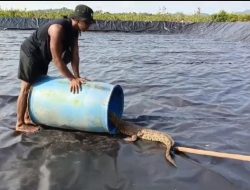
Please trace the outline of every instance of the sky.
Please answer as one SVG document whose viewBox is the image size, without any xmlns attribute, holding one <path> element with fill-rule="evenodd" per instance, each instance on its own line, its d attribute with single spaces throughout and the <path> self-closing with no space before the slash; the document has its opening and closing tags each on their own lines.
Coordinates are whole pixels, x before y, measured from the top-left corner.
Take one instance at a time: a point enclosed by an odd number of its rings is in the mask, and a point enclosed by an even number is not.
<svg viewBox="0 0 250 190">
<path fill-rule="evenodd" d="M 217 13 L 222 10 L 224 10 L 229 13 L 240 12 L 245 10 L 250 9 L 250 1 L 0 1 L 0 8 L 4 10 L 9 9 L 29 10 L 48 9 L 58 9 L 64 7 L 71 9 L 74 9 L 76 5 L 80 4 L 84 4 L 90 6 L 94 11 L 101 10 L 104 12 L 117 13 L 133 12 L 140 13 L 156 13 L 162 11 L 165 6 L 165 12 L 172 13 L 181 12 L 185 14 L 194 14 L 200 7 L 201 13 L 206 13 L 210 14 Z"/>
</svg>

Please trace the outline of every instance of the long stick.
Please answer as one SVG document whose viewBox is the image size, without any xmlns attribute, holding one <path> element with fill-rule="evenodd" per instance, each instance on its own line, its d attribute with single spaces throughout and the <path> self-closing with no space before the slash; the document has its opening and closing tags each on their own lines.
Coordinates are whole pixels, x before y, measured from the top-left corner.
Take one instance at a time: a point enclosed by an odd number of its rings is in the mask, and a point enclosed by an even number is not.
<svg viewBox="0 0 250 190">
<path fill-rule="evenodd" d="M 236 159 L 236 160 L 249 161 L 250 163 L 250 156 L 243 155 L 237 154 L 224 153 L 220 152 L 210 151 L 197 149 L 184 147 L 174 147 L 175 150 L 182 152 L 195 154 L 211 156 L 223 158 Z"/>
</svg>

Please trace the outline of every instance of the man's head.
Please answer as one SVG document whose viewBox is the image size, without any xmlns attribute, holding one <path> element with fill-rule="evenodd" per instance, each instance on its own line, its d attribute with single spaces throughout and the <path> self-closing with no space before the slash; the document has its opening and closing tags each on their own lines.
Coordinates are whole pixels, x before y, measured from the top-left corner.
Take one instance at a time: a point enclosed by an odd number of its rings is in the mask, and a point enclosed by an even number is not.
<svg viewBox="0 0 250 190">
<path fill-rule="evenodd" d="M 78 24 L 79 30 L 84 31 L 86 31 L 91 24 L 95 22 L 93 18 L 93 10 L 89 7 L 85 5 L 79 4 L 81 5 L 77 5 L 74 12 L 71 16 L 71 18 L 78 21 Z"/>
</svg>

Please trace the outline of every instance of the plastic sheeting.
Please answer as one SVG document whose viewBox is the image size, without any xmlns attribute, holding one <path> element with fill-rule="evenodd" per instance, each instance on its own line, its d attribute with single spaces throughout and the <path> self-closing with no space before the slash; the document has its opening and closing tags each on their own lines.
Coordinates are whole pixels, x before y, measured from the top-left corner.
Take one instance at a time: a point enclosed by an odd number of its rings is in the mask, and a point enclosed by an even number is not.
<svg viewBox="0 0 250 190">
<path fill-rule="evenodd" d="M 196 35 L 202 35 L 202 36 L 216 39 L 220 40 L 235 41 L 250 41 L 250 22 L 238 22 L 234 23 L 225 22 L 221 23 L 194 23 L 186 25 L 183 30 L 183 33 L 187 34 Z"/>
<path fill-rule="evenodd" d="M 114 84 L 120 84 L 124 90 L 125 100 L 124 119 L 141 126 L 169 133 L 175 141 L 183 146 L 216 151 L 249 155 L 250 113 L 250 68 L 249 51 L 250 47 L 249 43 L 227 42 L 220 40 L 198 38 L 197 35 L 224 38 L 231 35 L 237 40 L 248 34 L 249 23 L 211 24 L 190 24 L 181 30 L 190 35 L 171 35 L 119 33 L 87 32 L 80 36 L 79 42 L 81 61 L 80 66 L 81 74 L 92 80 L 101 81 Z M 33 31 L 0 31 L 0 58 L 2 67 L 0 73 L 0 190 L 62 190 L 66 189 L 103 190 L 117 189 L 122 190 L 172 190 L 176 189 L 199 190 L 224 190 L 249 189 L 250 163 L 233 160 L 188 154 L 174 154 L 178 168 L 172 167 L 164 158 L 164 147 L 157 143 L 140 140 L 134 143 L 123 142 L 122 136 L 113 136 L 106 134 L 94 134 L 82 132 L 57 130 L 50 128 L 43 129 L 40 133 L 33 135 L 19 135 L 14 132 L 16 120 L 16 104 L 21 82 L 17 80 L 18 56 L 21 42 Z M 51 63 L 49 74 L 58 76 L 59 72 Z"/>
<path fill-rule="evenodd" d="M 8 131 L 1 127 L 0 130 L 3 132 L 0 136 L 0 166 L 1 170 L 0 175 L 0 189 L 3 190 L 32 190 L 36 189 L 43 190 L 57 190 L 70 189 L 81 190 L 79 189 L 98 190 L 161 190 L 188 189 L 197 190 L 202 188 L 204 190 L 218 189 L 233 190 L 237 188 L 219 174 L 203 167 L 199 164 L 181 159 L 179 155 L 175 156 L 179 169 L 171 166 L 164 160 L 164 150 L 159 147 L 156 143 L 143 141 L 139 141 L 135 144 L 131 143 L 124 143 L 121 138 L 97 134 L 91 134 L 80 132 L 67 132 L 60 130 L 43 130 L 39 134 L 26 136 L 15 135 L 12 131 Z"/>
<path fill-rule="evenodd" d="M 49 21 L 50 20 L 45 19 L 41 19 L 33 18 L 35 19 L 23 18 L 0 18 L 0 30 L 13 30 L 11 29 L 20 30 L 28 30 L 35 29 Z"/>
<path fill-rule="evenodd" d="M 91 27 L 90 30 L 95 31 L 106 31 L 125 32 L 138 32 L 157 33 L 165 33 L 169 34 L 176 33 L 180 33 L 184 29 L 187 24 L 183 23 L 169 22 L 138 22 L 120 21 L 99 21 Z"/>
<path fill-rule="evenodd" d="M 242 41 L 250 41 L 250 22 L 225 23 L 191 23 L 169 22 L 142 22 L 120 21 L 97 21 L 96 23 L 90 26 L 89 31 L 115 32 L 137 32 L 152 33 L 175 34 L 182 34 L 201 35 L 205 37 L 210 37 L 220 39 Z M 0 30 L 31 30 L 35 29 L 49 21 L 48 19 L 41 19 L 33 18 L 35 19 L 13 18 L 0 18 Z"/>
<path fill-rule="evenodd" d="M 97 21 L 96 23 L 91 26 L 89 30 L 92 31 L 107 31 L 128 32 L 154 32 L 160 33 L 158 32 L 165 33 L 178 33 L 182 31 L 183 29 L 187 24 L 182 23 L 170 22 L 139 22 L 119 21 Z M 48 19 L 34 19 L 12 18 L 0 18 L 0 29 L 8 30 L 9 29 L 25 30 L 26 29 L 35 29 L 45 23 L 49 21 Z"/>
</svg>

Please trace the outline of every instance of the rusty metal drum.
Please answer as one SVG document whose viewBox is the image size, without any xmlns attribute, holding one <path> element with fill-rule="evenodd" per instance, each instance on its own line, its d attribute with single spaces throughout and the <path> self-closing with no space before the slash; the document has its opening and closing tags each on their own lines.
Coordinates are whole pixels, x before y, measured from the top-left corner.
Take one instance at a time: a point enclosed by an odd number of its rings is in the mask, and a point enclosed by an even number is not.
<svg viewBox="0 0 250 190">
<path fill-rule="evenodd" d="M 108 119 L 108 113 L 113 112 L 121 119 L 124 105 L 124 96 L 122 87 L 120 85 L 116 85 L 100 82 L 89 81 L 82 85 L 82 90 L 77 94 L 70 93 L 70 82 L 65 78 L 44 76 L 34 83 L 29 93 L 28 104 L 28 108 L 31 119 L 34 123 L 58 128 L 78 130 L 92 132 L 105 132 L 112 134 L 116 134 L 118 131 Z"/>
</svg>

